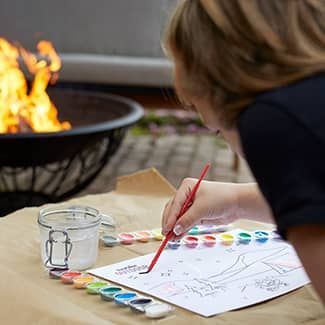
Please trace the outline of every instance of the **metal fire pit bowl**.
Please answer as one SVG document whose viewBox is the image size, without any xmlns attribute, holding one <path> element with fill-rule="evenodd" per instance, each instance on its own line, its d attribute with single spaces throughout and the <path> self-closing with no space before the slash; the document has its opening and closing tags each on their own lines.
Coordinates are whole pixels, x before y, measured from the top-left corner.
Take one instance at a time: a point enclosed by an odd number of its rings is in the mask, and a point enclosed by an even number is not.
<svg viewBox="0 0 325 325">
<path fill-rule="evenodd" d="M 93 181 L 119 147 L 129 127 L 142 117 L 143 113 L 142 107 L 131 100 L 118 96 L 86 91 L 55 88 L 49 90 L 50 97 L 58 109 L 60 121 L 70 121 L 73 127 L 68 131 L 52 133 L 34 133 L 0 134 L 0 217 L 17 209 L 28 206 L 37 206 L 45 203 L 61 201 L 81 191 Z"/>
</svg>

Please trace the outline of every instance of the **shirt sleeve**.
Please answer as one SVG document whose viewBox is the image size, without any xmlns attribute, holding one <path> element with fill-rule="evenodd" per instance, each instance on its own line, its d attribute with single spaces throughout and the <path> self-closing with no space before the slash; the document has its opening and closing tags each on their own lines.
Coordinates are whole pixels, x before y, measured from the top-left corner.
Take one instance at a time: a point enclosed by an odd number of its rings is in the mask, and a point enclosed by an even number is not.
<svg viewBox="0 0 325 325">
<path fill-rule="evenodd" d="M 312 130 L 307 128 L 298 120 L 280 107 L 266 103 L 256 103 L 242 112 L 239 118 L 238 126 L 244 154 L 254 176 L 274 215 L 280 233 L 285 239 L 287 230 L 291 226 L 325 224 L 325 144 L 313 134 Z"/>
</svg>

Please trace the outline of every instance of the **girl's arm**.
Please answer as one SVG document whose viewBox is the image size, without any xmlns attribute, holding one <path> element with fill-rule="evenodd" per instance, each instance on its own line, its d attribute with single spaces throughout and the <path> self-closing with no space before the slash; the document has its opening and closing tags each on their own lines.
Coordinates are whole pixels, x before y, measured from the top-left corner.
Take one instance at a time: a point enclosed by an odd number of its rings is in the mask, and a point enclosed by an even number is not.
<svg viewBox="0 0 325 325">
<path fill-rule="evenodd" d="M 249 183 L 245 184 L 238 184 L 238 214 L 239 218 L 251 219 L 257 221 L 271 223 L 275 223 L 272 213 L 268 205 L 260 191 L 256 183 Z"/>
<path fill-rule="evenodd" d="M 173 232 L 178 236 L 184 233 L 196 224 L 227 224 L 231 223 L 237 219 L 246 218 L 263 222 L 274 222 L 269 208 L 255 183 L 240 184 L 212 182 L 202 181 L 201 185 L 195 197 L 193 204 L 189 209 L 177 222 Z M 196 183 L 196 179 L 192 179 L 188 178 L 183 181 L 175 196 L 169 201 L 164 209 L 162 223 L 163 234 L 166 235 L 172 228 L 176 221 L 177 216 L 190 191 Z"/>
</svg>

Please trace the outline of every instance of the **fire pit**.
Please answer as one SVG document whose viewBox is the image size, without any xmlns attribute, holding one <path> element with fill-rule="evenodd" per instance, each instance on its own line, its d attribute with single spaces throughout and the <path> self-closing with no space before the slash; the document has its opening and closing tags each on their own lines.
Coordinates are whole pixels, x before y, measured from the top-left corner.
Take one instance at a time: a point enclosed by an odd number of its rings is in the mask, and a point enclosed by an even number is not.
<svg viewBox="0 0 325 325">
<path fill-rule="evenodd" d="M 120 145 L 128 127 L 137 121 L 143 115 L 143 110 L 137 103 L 121 97 L 107 94 L 53 87 L 46 91 L 47 85 L 56 81 L 57 73 L 61 66 L 61 62 L 51 43 L 46 41 L 38 42 L 38 55 L 35 55 L 0 38 L 0 201 L 0 216 L 22 207 L 38 205 L 49 202 L 57 202 L 77 193 L 86 187 L 99 173 Z M 30 74 L 34 76 L 32 83 L 27 81 L 20 67 L 21 57 Z"/>
<path fill-rule="evenodd" d="M 67 131 L 46 133 L 34 133 L 0 134 L 0 214 L 4 215 L 19 208 L 27 206 L 40 205 L 47 202 L 57 202 L 67 198 L 77 193 L 86 187 L 99 173 L 118 148 L 129 126 L 136 122 L 142 115 L 142 109 L 137 103 L 121 97 L 107 94 L 57 88 L 49 90 L 50 96 L 56 106 L 60 108 L 60 119 L 70 121 L 74 128 Z"/>
</svg>

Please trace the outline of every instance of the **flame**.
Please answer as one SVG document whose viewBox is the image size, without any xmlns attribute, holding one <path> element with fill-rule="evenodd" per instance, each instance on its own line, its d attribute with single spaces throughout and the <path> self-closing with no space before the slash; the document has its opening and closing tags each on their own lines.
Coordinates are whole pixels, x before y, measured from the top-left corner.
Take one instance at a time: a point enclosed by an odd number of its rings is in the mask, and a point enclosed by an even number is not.
<svg viewBox="0 0 325 325">
<path fill-rule="evenodd" d="M 34 55 L 21 47 L 17 47 L 0 37 L 0 133 L 35 132 L 53 132 L 71 129 L 70 122 L 59 122 L 57 115 L 57 110 L 55 106 L 51 101 L 46 91 L 48 84 L 56 81 L 58 72 L 61 67 L 61 61 L 50 41 L 40 41 L 37 46 L 38 54 Z M 27 81 L 19 65 L 20 58 L 22 58 L 28 70 L 34 77 L 33 81 L 29 90 Z"/>
</svg>

